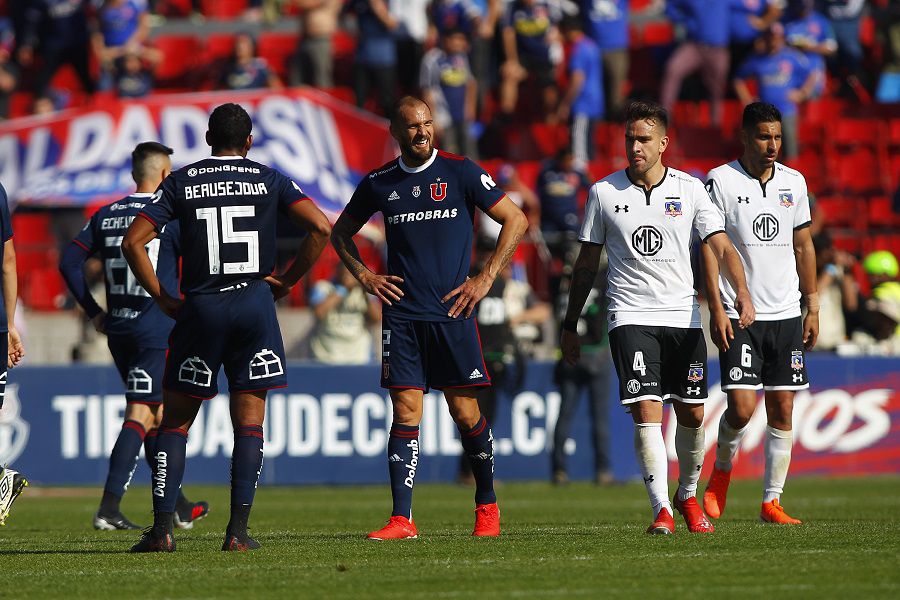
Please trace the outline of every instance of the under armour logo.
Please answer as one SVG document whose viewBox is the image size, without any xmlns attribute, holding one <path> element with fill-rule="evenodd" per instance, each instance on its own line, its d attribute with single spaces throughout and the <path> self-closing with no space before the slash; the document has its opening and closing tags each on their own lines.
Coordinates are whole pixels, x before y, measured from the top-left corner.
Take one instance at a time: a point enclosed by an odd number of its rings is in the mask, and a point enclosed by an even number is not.
<svg viewBox="0 0 900 600">
<path fill-rule="evenodd" d="M 629 206 L 626 205 L 623 207 L 619 205 L 615 205 L 615 212 L 619 214 L 620 211 L 629 212 Z"/>
<path fill-rule="evenodd" d="M 792 377 L 794 383 L 799 383 L 803 381 L 803 375 L 801 374 L 794 374 Z"/>
<path fill-rule="evenodd" d="M 699 396 L 700 394 L 700 387 L 688 387 L 687 386 L 686 391 L 688 395 L 695 395 Z"/>
<path fill-rule="evenodd" d="M 750 200 L 750 197 L 744 197 L 738 196 L 737 198 L 737 202 L 738 204 L 743 203 L 749 204 Z"/>
<path fill-rule="evenodd" d="M 650 483 L 654 481 L 654 477 L 652 474 L 648 477 L 643 478 L 645 483 Z"/>
</svg>

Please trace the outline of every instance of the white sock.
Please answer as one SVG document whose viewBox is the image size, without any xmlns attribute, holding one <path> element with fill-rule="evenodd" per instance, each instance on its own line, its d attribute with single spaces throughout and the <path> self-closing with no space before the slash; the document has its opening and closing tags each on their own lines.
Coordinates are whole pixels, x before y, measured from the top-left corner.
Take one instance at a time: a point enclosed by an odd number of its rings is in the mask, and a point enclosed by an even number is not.
<svg viewBox="0 0 900 600">
<path fill-rule="evenodd" d="M 672 515 L 672 509 L 668 497 L 667 477 L 668 461 L 661 423 L 641 423 L 635 424 L 634 437 L 635 451 L 655 518 L 662 508 L 667 508 Z"/>
<path fill-rule="evenodd" d="M 691 428 L 676 424 L 675 445 L 679 466 L 679 486 L 677 491 L 678 499 L 682 501 L 696 496 L 697 486 L 700 477 L 705 451 L 705 433 L 703 427 Z"/>
<path fill-rule="evenodd" d="M 727 422 L 724 412 L 719 421 L 715 467 L 720 471 L 730 472 L 732 468 L 732 463 L 740 444 L 746 430 L 747 426 L 740 429 L 735 429 Z"/>
<path fill-rule="evenodd" d="M 790 463 L 793 438 L 792 431 L 780 430 L 767 426 L 764 445 L 765 463 L 763 502 L 770 502 L 776 499 L 780 499 L 789 468 Z"/>
</svg>

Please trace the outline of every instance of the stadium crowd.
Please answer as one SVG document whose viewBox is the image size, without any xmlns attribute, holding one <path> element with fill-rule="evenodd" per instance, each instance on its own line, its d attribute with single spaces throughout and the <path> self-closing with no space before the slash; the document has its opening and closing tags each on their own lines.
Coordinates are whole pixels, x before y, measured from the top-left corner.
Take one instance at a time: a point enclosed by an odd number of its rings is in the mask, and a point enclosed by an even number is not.
<svg viewBox="0 0 900 600">
<path fill-rule="evenodd" d="M 739 154 L 736 133 L 742 106 L 758 98 L 779 107 L 785 120 L 782 159 L 804 173 L 815 196 L 813 231 L 820 254 L 820 285 L 831 297 L 822 308 L 834 330 L 818 347 L 845 352 L 897 352 L 897 333 L 883 324 L 900 317 L 900 295 L 883 281 L 897 283 L 896 257 L 900 252 L 898 201 L 888 199 L 898 187 L 899 166 L 888 150 L 900 145 L 900 121 L 894 122 L 889 85 L 900 53 L 894 41 L 900 18 L 894 2 L 851 0 L 580 0 L 155 0 L 4 0 L 0 10 L 0 117 L 18 117 L 157 93 L 209 89 L 247 89 L 310 85 L 381 115 L 403 93 L 420 92 L 433 107 L 440 148 L 478 158 L 530 218 L 528 241 L 518 253 L 511 277 L 530 286 L 535 298 L 558 310 L 588 184 L 622 166 L 620 119 L 628 98 L 658 98 L 673 114 L 673 164 L 698 176 Z M 327 252 L 304 293 L 290 298 L 292 303 L 312 306 L 321 323 L 312 336 L 321 349 L 322 329 L 351 295 L 335 274 L 337 257 Z M 533 326 L 516 327 L 524 344 L 543 358 L 551 356 L 556 333 Z M 365 304 L 356 303 L 352 317 L 355 330 L 372 323 Z M 873 125 L 889 123 L 891 136 L 874 135 Z"/>
</svg>

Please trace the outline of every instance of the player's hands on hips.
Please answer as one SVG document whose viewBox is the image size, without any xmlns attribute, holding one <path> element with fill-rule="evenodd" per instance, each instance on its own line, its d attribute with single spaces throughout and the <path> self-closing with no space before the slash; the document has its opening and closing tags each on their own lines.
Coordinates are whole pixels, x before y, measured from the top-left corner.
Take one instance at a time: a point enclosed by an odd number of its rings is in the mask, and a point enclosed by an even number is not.
<svg viewBox="0 0 900 600">
<path fill-rule="evenodd" d="M 809 311 L 803 321 L 803 339 L 805 350 L 812 350 L 816 343 L 819 331 L 819 315 L 817 311 L 815 312 Z"/>
<path fill-rule="evenodd" d="M 170 296 L 165 290 L 161 290 L 161 295 L 155 299 L 160 308 L 165 314 L 174 319 L 176 318 L 177 311 L 180 309 L 184 302 L 182 299 Z"/>
<path fill-rule="evenodd" d="M 17 366 L 21 361 L 25 354 L 25 351 L 19 334 L 16 328 L 11 323 L 8 327 L 8 369 Z"/>
<path fill-rule="evenodd" d="M 720 351 L 724 352 L 728 350 L 730 346 L 730 342 L 734 339 L 734 334 L 731 321 L 721 305 L 717 310 L 711 309 L 710 320 L 710 333 L 712 341 Z"/>
<path fill-rule="evenodd" d="M 105 311 L 101 311 L 101 312 L 94 316 L 91 321 L 96 331 L 101 334 L 106 334 L 106 324 L 107 314 Z"/>
<path fill-rule="evenodd" d="M 563 358 L 565 360 L 571 365 L 576 365 L 580 357 L 580 342 L 578 333 L 566 330 L 562 330 L 560 340 L 560 346 Z"/>
<path fill-rule="evenodd" d="M 441 301 L 445 304 L 456 295 L 456 299 L 448 312 L 448 316 L 455 318 L 459 316 L 464 312 L 467 319 L 470 316 L 478 302 L 485 296 L 490 289 L 493 282 L 487 277 L 479 274 L 474 277 L 467 278 L 465 282 L 444 296 Z"/>
<path fill-rule="evenodd" d="M 735 303 L 735 308 L 739 316 L 739 324 L 741 328 L 748 328 L 755 320 L 755 309 L 750 296 L 749 291 L 745 290 L 737 291 Z"/>
<path fill-rule="evenodd" d="M 405 282 L 401 277 L 393 275 L 381 275 L 368 271 L 363 270 L 358 279 L 360 283 L 367 292 L 377 297 L 383 302 L 389 306 L 394 302 L 399 302 L 404 295 L 402 290 L 398 285 Z"/>
<path fill-rule="evenodd" d="M 292 287 L 281 275 L 269 275 L 263 279 L 269 286 L 275 300 L 278 300 L 288 295 Z"/>
</svg>

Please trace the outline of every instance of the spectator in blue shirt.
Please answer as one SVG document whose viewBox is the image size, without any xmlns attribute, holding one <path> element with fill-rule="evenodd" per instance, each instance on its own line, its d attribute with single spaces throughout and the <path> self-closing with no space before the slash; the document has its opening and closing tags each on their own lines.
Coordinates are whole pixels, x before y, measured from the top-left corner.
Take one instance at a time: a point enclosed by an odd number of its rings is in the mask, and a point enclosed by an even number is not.
<svg viewBox="0 0 900 600">
<path fill-rule="evenodd" d="M 786 46 L 783 26 L 779 23 L 774 23 L 762 37 L 762 51 L 753 55 L 737 69 L 734 85 L 735 91 L 742 103 L 746 105 L 757 100 L 772 104 L 780 110 L 782 115 L 782 155 L 787 162 L 798 155 L 797 137 L 797 122 L 798 104 L 807 100 L 813 95 L 817 75 L 811 70 L 807 59 L 802 53 Z M 758 91 L 757 98 L 751 94 L 747 82 L 752 79 L 756 81 Z"/>
<path fill-rule="evenodd" d="M 122 98 L 140 98 L 149 95 L 153 89 L 153 69 L 158 63 L 151 59 L 142 59 L 140 52 L 128 52 L 114 61 L 113 80 L 115 89 L 118 96 Z"/>
<path fill-rule="evenodd" d="M 818 98 L 823 94 L 826 81 L 826 71 L 825 58 L 833 56 L 837 50 L 837 42 L 829 21 L 820 13 L 814 11 L 814 0 L 798 0 L 796 8 L 792 11 L 791 18 L 785 25 L 786 43 L 804 53 L 809 62 L 811 70 L 816 73 L 816 83 L 814 87 L 812 98 Z"/>
<path fill-rule="evenodd" d="M 600 48 L 606 85 L 607 115 L 618 120 L 624 111 L 625 89 L 629 67 L 629 32 L 628 28 L 629 0 L 581 0 L 581 13 L 584 17 L 585 31 Z"/>
<path fill-rule="evenodd" d="M 89 41 L 87 15 L 89 0 L 29 0 L 23 12 L 22 37 L 18 44 L 18 59 L 21 66 L 28 69 L 34 62 L 35 53 L 39 51 L 43 64 L 35 77 L 34 89 L 36 96 L 46 96 L 49 92 L 49 83 L 58 69 L 65 64 L 70 64 L 75 70 L 86 93 L 91 94 L 95 91 L 95 84 L 89 72 Z"/>
<path fill-rule="evenodd" d="M 223 74 L 221 83 L 224 88 L 232 90 L 241 90 L 265 88 L 280 89 L 282 84 L 276 73 L 269 67 L 268 63 L 264 58 L 256 56 L 256 46 L 254 38 L 248 33 L 239 33 L 235 38 L 233 55 L 228 66 Z"/>
<path fill-rule="evenodd" d="M 570 45 L 568 69 L 569 73 L 568 86 L 560 102 L 558 117 L 561 122 L 568 119 L 570 127 L 570 143 L 575 159 L 575 167 L 583 169 L 594 156 L 594 133 L 598 121 L 603 118 L 605 109 L 603 83 L 602 61 L 600 51 L 595 42 L 584 34 L 580 19 L 573 15 L 568 15 L 561 21 L 561 28 L 566 42 Z"/>
<path fill-rule="evenodd" d="M 731 49 L 731 62 L 732 68 L 737 68 L 754 49 L 755 42 L 770 26 L 781 18 L 785 4 L 785 0 L 725 0 L 729 5 L 729 13 L 728 24 Z"/>
<path fill-rule="evenodd" d="M 667 0 L 665 14 L 673 23 L 684 29 L 685 38 L 667 62 L 660 95 L 661 102 L 671 115 L 680 92 L 682 82 L 687 76 L 699 71 L 710 98 L 711 117 L 714 123 L 721 123 L 722 103 L 727 83 L 729 64 L 729 29 L 723 24 L 727 23 L 729 6 L 725 0 Z"/>
<path fill-rule="evenodd" d="M 387 115 L 395 99 L 397 91 L 397 54 L 394 33 L 399 28 L 399 22 L 390 14 L 386 0 L 350 0 L 349 5 L 356 15 L 358 32 L 353 79 L 353 85 L 357 106 L 363 107 L 373 86 L 376 91 L 378 105 L 383 114 Z"/>
<path fill-rule="evenodd" d="M 120 63 L 127 61 L 120 60 L 128 54 L 138 54 L 139 58 L 145 58 L 150 62 L 156 63 L 162 58 L 158 50 L 145 46 L 150 28 L 150 15 L 146 0 L 105 0 L 98 10 L 95 18 L 96 28 L 92 35 L 92 42 L 94 54 L 100 63 L 101 69 L 99 86 L 102 90 L 111 86 L 113 73 L 117 77 L 121 74 Z"/>
<path fill-rule="evenodd" d="M 512 0 L 509 4 L 504 18 L 502 32 L 505 61 L 501 69 L 500 111 L 509 116 L 515 111 L 518 101 L 518 85 L 531 76 L 539 89 L 545 115 L 554 115 L 557 102 L 556 71 L 559 56 L 554 55 L 554 51 L 559 49 L 559 34 L 556 26 L 561 16 L 558 5 L 548 0 Z"/>
<path fill-rule="evenodd" d="M 831 71 L 840 75 L 845 79 L 845 87 L 842 91 L 846 93 L 853 91 L 858 97 L 865 93 L 858 89 L 863 85 L 859 77 L 866 77 L 862 68 L 863 52 L 860 37 L 860 31 L 861 13 L 866 4 L 865 0 L 817 0 L 817 7 L 829 20 L 837 41 L 837 53 L 828 61 Z"/>
<path fill-rule="evenodd" d="M 469 133 L 469 129 L 474 121 L 477 90 L 477 84 L 472 74 L 467 56 L 468 42 L 465 33 L 459 29 L 450 29 L 445 32 L 440 41 L 440 46 L 430 50 L 423 58 L 419 83 L 425 100 L 431 108 L 440 148 L 452 153 L 464 155 L 475 160 L 475 146 Z"/>
</svg>

